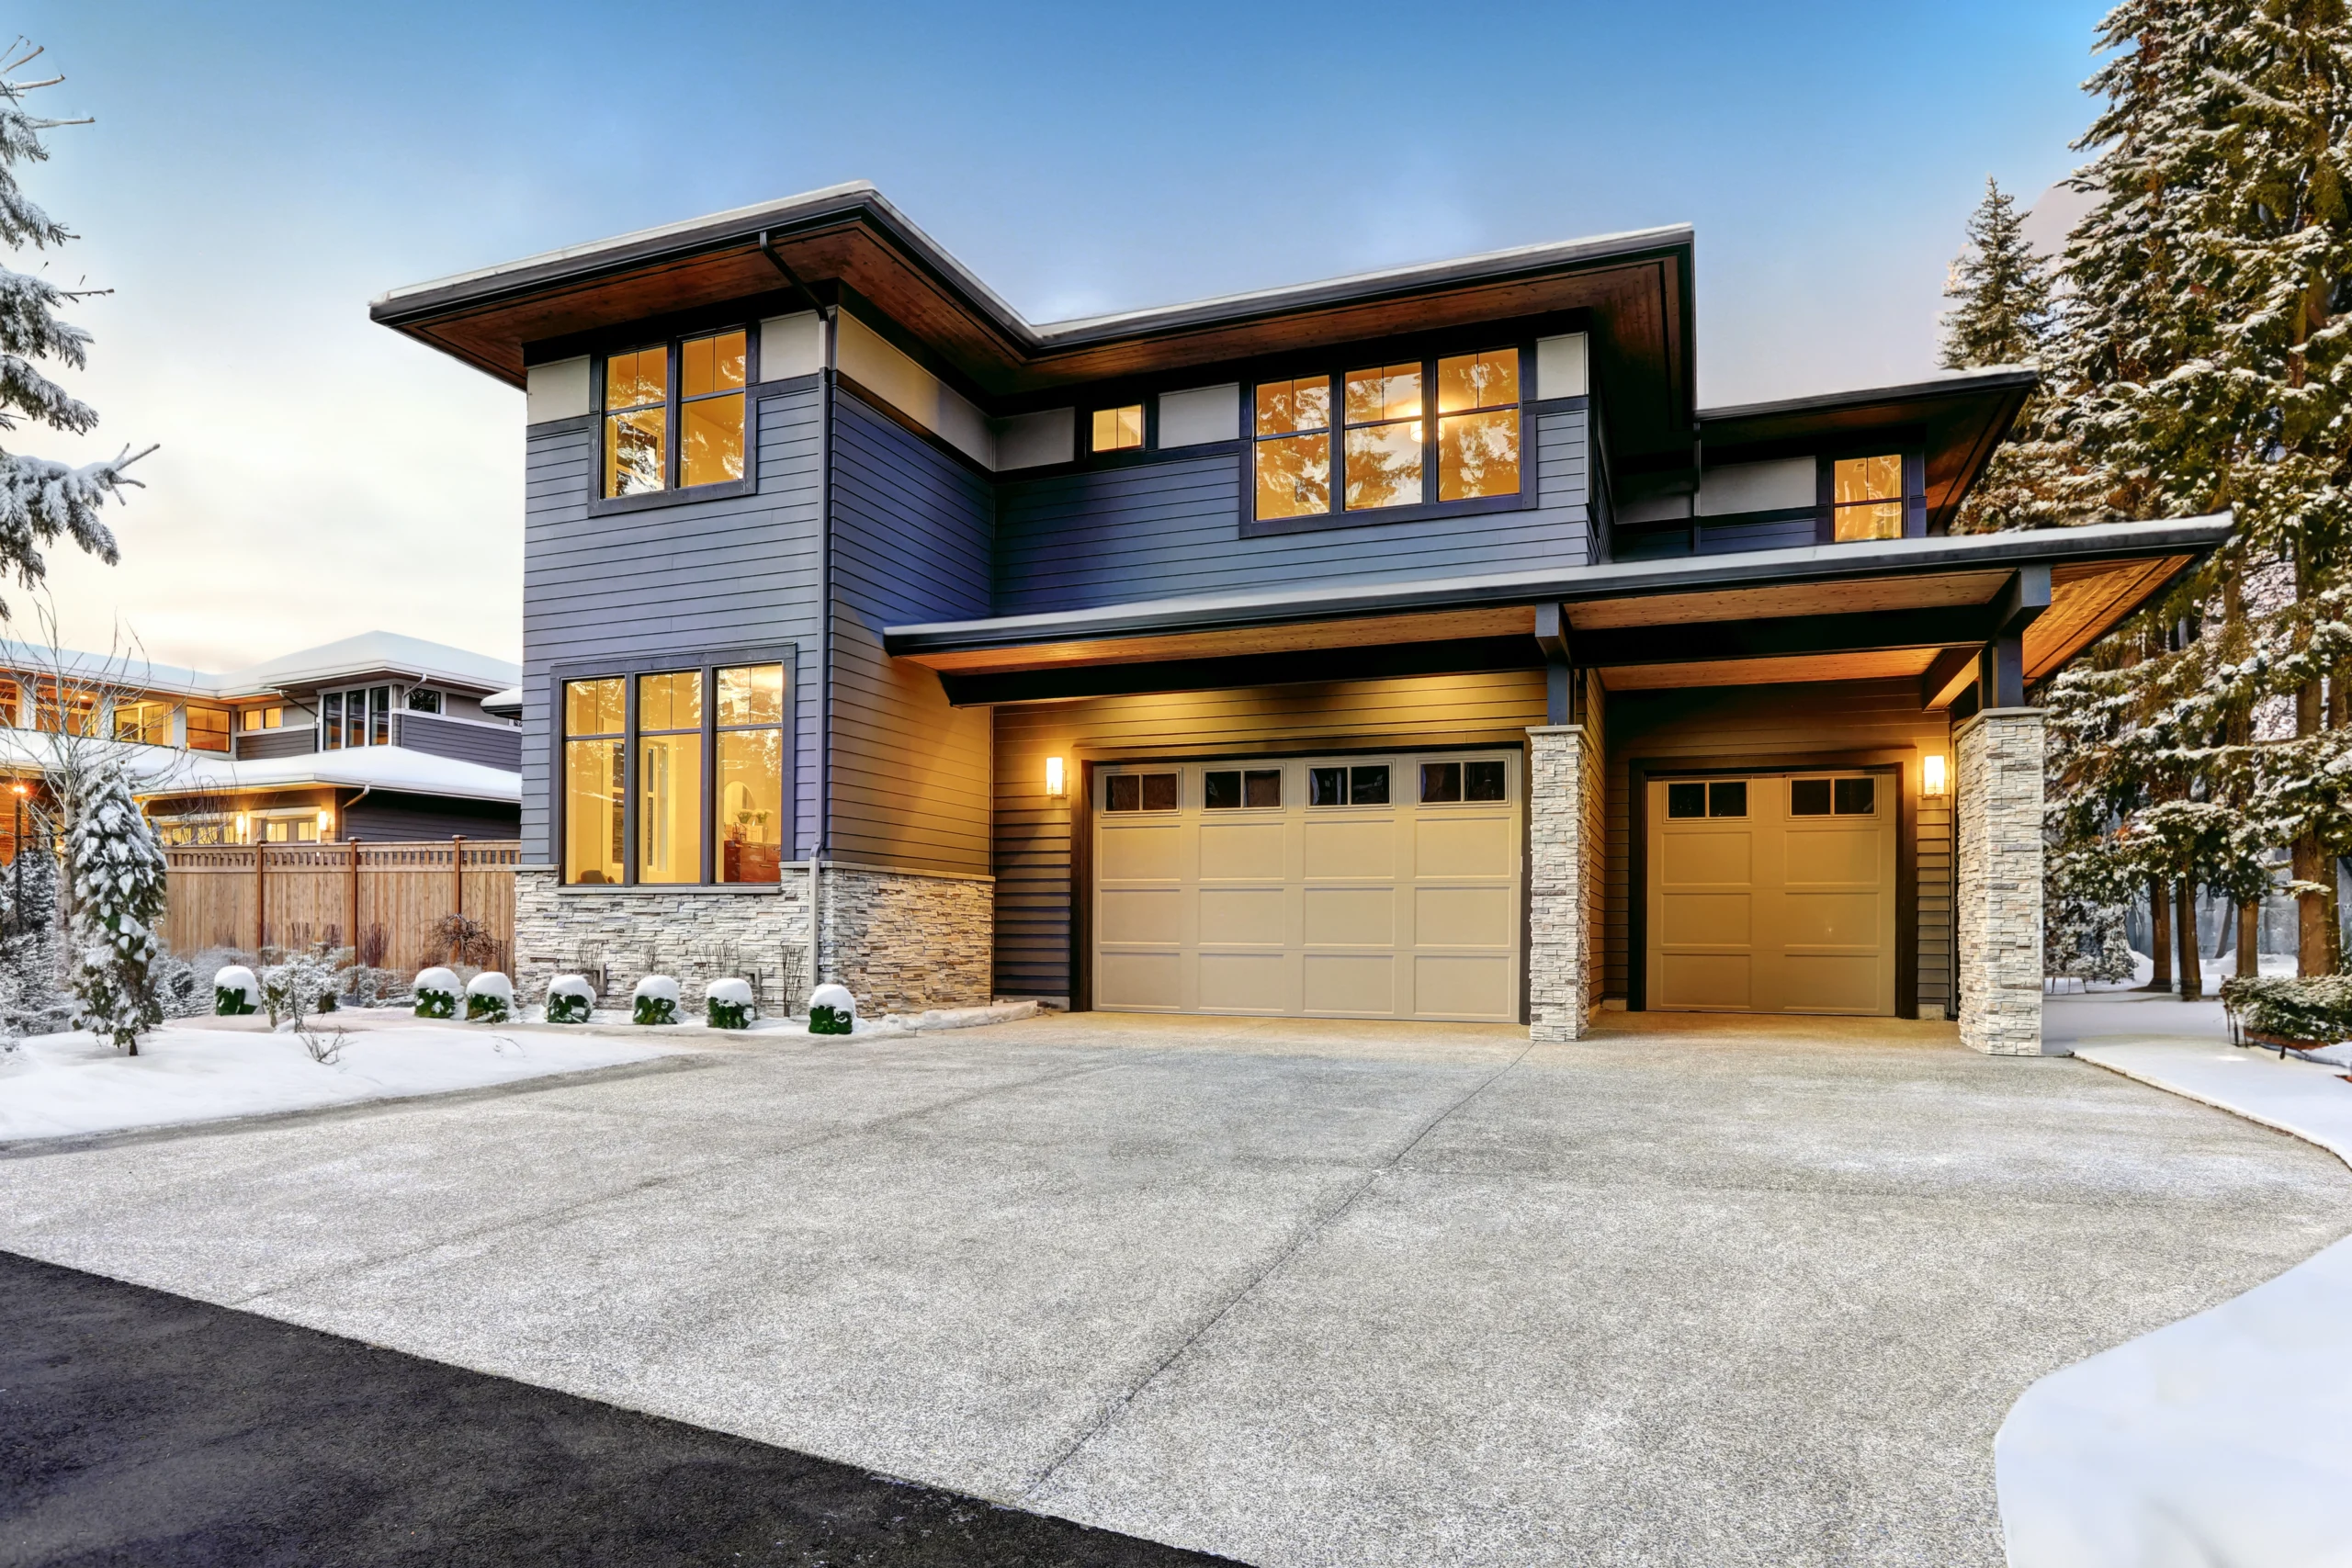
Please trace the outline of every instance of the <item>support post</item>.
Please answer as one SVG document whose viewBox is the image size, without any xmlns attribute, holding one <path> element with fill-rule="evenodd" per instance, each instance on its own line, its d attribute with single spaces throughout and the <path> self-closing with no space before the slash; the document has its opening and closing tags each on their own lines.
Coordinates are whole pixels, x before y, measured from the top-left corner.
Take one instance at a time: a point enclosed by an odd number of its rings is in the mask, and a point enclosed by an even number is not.
<svg viewBox="0 0 2352 1568">
<path fill-rule="evenodd" d="M 356 839 L 348 841 L 349 861 L 346 896 L 347 916 L 347 944 L 351 947 L 355 964 L 358 960 L 359 861 L 359 847 Z"/>
<path fill-rule="evenodd" d="M 266 945 L 266 844 L 257 821 L 252 847 L 254 858 L 254 900 L 255 904 L 254 956 L 256 964 L 261 962 L 262 951 Z"/>
<path fill-rule="evenodd" d="M 1992 1055 L 2035 1055 L 2042 1054 L 2044 714 L 2041 709 L 1993 706 L 1969 719 L 1955 730 L 1957 845 L 1956 931 L 1960 973 L 1960 1032 L 1963 1044 Z"/>
<path fill-rule="evenodd" d="M 1529 833 L 1530 917 L 1528 953 L 1531 1039 L 1537 1043 L 1571 1043 L 1588 1032 L 1592 935 L 1589 921 L 1586 853 L 1588 770 L 1595 766 L 1584 727 L 1566 723 L 1530 728 Z"/>
<path fill-rule="evenodd" d="M 453 923 L 451 963 L 456 964 L 463 963 L 461 941 L 463 909 L 464 840 L 462 836 L 452 836 L 452 913 L 458 918 Z"/>
</svg>

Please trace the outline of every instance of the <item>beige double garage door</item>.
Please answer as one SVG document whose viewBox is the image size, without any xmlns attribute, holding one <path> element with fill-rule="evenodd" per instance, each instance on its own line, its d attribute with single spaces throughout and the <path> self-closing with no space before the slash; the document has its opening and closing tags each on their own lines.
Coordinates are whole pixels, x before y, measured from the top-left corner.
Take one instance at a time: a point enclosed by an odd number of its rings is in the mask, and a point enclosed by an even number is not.
<svg viewBox="0 0 2352 1568">
<path fill-rule="evenodd" d="M 1511 1021 L 1520 1018 L 1522 784 L 1519 753 L 1510 750 L 1125 765 L 1096 769 L 1093 784 L 1094 1005 L 1107 1010 Z"/>
</svg>

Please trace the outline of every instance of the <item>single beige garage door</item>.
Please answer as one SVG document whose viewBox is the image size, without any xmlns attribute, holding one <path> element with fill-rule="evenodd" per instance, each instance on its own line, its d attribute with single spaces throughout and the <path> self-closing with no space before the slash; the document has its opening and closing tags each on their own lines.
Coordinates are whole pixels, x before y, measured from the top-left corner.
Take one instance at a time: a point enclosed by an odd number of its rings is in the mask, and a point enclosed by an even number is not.
<svg viewBox="0 0 2352 1568">
<path fill-rule="evenodd" d="M 1520 1018 L 1521 783 L 1517 751 L 1253 760 L 1098 768 L 1094 784 L 1094 1005 L 1107 1010 L 1516 1021 Z"/>
<path fill-rule="evenodd" d="M 1649 782 L 1647 802 L 1646 1006 L 1655 1010 L 1893 1015 L 1895 998 L 1896 808 L 1894 774 L 1830 773 Z"/>
</svg>

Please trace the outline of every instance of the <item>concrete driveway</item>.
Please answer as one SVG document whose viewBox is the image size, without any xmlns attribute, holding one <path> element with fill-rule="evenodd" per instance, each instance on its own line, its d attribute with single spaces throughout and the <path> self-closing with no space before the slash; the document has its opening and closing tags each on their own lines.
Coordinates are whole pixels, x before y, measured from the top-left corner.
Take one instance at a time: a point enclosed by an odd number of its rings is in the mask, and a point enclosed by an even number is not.
<svg viewBox="0 0 2352 1568">
<path fill-rule="evenodd" d="M 2036 1376 L 2251 1287 L 2352 1229 L 2352 1179 L 2319 1150 L 2068 1060 L 1988 1060 L 1958 1048 L 1948 1025 L 1625 1017 L 1587 1043 L 1530 1049 L 1521 1030 L 1126 1019 L 1091 1014 L 869 1045 L 755 1038 L 677 1070 L 0 1161 L 0 1247 L 896 1473 L 1261 1563 L 1999 1563 L 1990 1440 L 2007 1406 Z"/>
</svg>

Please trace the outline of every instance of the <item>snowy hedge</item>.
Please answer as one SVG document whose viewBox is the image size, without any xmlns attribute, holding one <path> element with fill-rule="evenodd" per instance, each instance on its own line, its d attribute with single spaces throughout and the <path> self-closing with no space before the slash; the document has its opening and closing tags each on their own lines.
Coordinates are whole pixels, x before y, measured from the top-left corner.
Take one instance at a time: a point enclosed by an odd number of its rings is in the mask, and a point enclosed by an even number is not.
<svg viewBox="0 0 2352 1568">
<path fill-rule="evenodd" d="M 852 1034 L 854 1030 L 856 1010 L 854 996 L 846 987 L 836 984 L 827 984 L 817 987 L 810 996 L 808 1032 L 819 1034 Z"/>
<path fill-rule="evenodd" d="M 668 976 L 650 975 L 639 981 L 633 992 L 632 1013 L 633 1022 L 641 1025 L 662 1025 L 678 1023 L 679 987 L 677 980 Z"/>
<path fill-rule="evenodd" d="M 552 1023 L 585 1023 L 591 1021 L 594 1000 L 594 990 L 583 975 L 561 975 L 553 977 L 548 984 L 545 1014 L 546 1021 Z"/>
<path fill-rule="evenodd" d="M 2244 1029 L 2297 1044 L 2328 1045 L 2352 1038 L 2352 976 L 2324 976 L 2301 978 L 2231 976 L 2223 981 L 2220 994 L 2227 1010 Z"/>
<path fill-rule="evenodd" d="M 749 984 L 741 978 L 728 977 L 711 981 L 706 988 L 707 1021 L 709 1027 L 734 1030 L 746 1029 L 756 1015 L 754 998 Z"/>
<path fill-rule="evenodd" d="M 436 966 L 425 969 L 416 976 L 413 983 L 415 1016 L 433 1019 L 453 1019 L 457 1016 L 458 998 L 465 989 L 455 972 L 446 967 Z"/>
<path fill-rule="evenodd" d="M 252 969 L 243 965 L 227 965 L 216 972 L 213 982 L 214 1013 L 220 1016 L 252 1015 L 258 1010 L 262 994 L 258 980 Z"/>
<path fill-rule="evenodd" d="M 502 973 L 492 971 L 476 976 L 467 987 L 467 1017 L 469 1021 L 502 1023 L 511 1021 L 514 1012 L 514 997 L 511 980 Z"/>
</svg>

